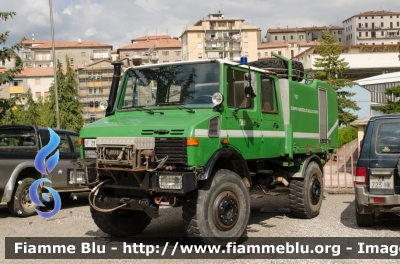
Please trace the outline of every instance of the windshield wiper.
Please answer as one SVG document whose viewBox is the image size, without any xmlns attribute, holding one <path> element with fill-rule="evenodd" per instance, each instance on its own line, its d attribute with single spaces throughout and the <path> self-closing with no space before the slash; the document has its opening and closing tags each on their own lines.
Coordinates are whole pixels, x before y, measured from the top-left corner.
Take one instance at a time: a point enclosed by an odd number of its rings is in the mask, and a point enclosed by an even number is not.
<svg viewBox="0 0 400 264">
<path fill-rule="evenodd" d="M 140 111 L 144 110 L 148 112 L 149 114 L 153 115 L 154 113 L 154 111 L 150 109 L 148 109 L 143 106 L 137 106 L 133 108 L 137 109 L 136 110 Z"/>
<path fill-rule="evenodd" d="M 176 106 L 180 109 L 186 109 L 190 111 L 188 112 L 195 113 L 195 110 L 192 109 L 188 107 L 181 105 Z"/>
</svg>

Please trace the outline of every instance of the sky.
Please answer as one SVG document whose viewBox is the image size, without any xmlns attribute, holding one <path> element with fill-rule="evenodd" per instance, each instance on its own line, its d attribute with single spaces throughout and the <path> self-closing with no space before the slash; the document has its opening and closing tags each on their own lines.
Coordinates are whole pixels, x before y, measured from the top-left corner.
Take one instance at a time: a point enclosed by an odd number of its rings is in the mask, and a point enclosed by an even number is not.
<svg viewBox="0 0 400 264">
<path fill-rule="evenodd" d="M 343 26 L 343 21 L 361 12 L 369 11 L 388 10 L 400 13 L 400 0 L 375 1 L 371 0 L 322 0 L 318 1 L 306 0 L 282 0 L 278 1 L 254 0 L 239 1 L 227 0 L 203 0 L 197 1 L 185 0 L 52 0 L 55 41 L 76 41 L 80 39 L 84 41 L 96 41 L 112 45 L 114 49 L 130 44 L 132 38 L 140 37 L 146 35 L 166 34 L 179 37 L 186 26 L 194 24 L 211 13 L 223 13 L 226 18 L 243 18 L 244 22 L 256 25 L 260 30 L 263 38 L 270 28 L 325 26 Z M 5 45 L 9 46 L 19 41 L 22 37 L 46 40 L 51 40 L 49 0 L 0 0 L 1 6 L 1 12 L 14 11 L 18 14 L 12 19 L 5 21 L 0 21 L 0 33 L 10 29 L 10 35 Z"/>
</svg>

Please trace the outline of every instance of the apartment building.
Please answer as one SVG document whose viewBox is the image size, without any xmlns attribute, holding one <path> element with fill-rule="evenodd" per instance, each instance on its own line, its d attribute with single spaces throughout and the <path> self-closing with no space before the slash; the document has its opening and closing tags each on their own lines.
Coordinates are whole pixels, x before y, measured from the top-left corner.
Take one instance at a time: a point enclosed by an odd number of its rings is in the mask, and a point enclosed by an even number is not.
<svg viewBox="0 0 400 264">
<path fill-rule="evenodd" d="M 309 42 L 303 41 L 302 42 L 292 43 L 285 42 L 269 43 L 262 43 L 258 44 L 258 51 L 257 55 L 258 59 L 264 59 L 273 57 L 272 52 L 285 57 L 289 59 L 292 59 L 299 54 L 312 47 L 316 46 L 319 42 L 313 41 Z"/>
<path fill-rule="evenodd" d="M 110 63 L 113 61 L 106 59 L 102 59 L 95 62 L 84 67 L 80 67 L 76 70 L 78 82 L 78 93 L 80 100 L 80 102 L 83 107 L 83 113 L 84 123 L 88 124 L 104 117 L 106 112 L 100 108 L 100 101 L 108 99 L 109 94 L 112 80 L 113 72 L 113 65 Z"/>
<path fill-rule="evenodd" d="M 168 35 L 150 35 L 148 36 L 144 36 L 137 38 L 131 40 L 131 44 L 122 47 L 117 50 L 118 57 L 122 60 L 127 58 L 131 60 L 137 60 L 139 65 L 142 64 L 155 64 L 160 63 L 182 61 L 181 41 L 176 37 Z"/>
<path fill-rule="evenodd" d="M 318 42 L 322 41 L 323 33 L 327 27 L 323 26 L 312 26 L 314 27 L 286 28 L 269 28 L 265 37 L 268 44 L 269 43 L 275 43 L 286 42 L 290 43 L 307 42 L 318 41 Z M 339 26 L 328 26 L 330 32 L 334 37 L 336 42 L 340 43 L 344 43 L 344 28 Z"/>
<path fill-rule="evenodd" d="M 203 18 L 193 25 L 187 26 L 183 29 L 183 32 L 180 37 L 182 41 L 182 60 L 214 59 L 225 59 L 233 61 L 239 61 L 241 56 L 247 56 L 249 61 L 257 60 L 257 46 L 261 41 L 261 30 L 254 25 L 244 23 L 245 20 L 240 18 L 225 18 L 221 12 L 216 14 L 209 14 L 206 19 Z"/>
<path fill-rule="evenodd" d="M 345 77 L 352 80 L 356 80 L 361 78 L 365 78 L 385 73 L 400 71 L 400 61 L 398 55 L 398 48 L 397 44 L 380 44 L 378 45 L 342 45 L 339 47 L 343 50 L 340 58 L 349 63 L 350 69 L 344 73 Z M 314 67 L 316 58 L 320 58 L 320 55 L 315 51 L 315 47 L 312 47 L 297 55 L 295 59 L 303 63 L 305 69 L 316 70 L 321 70 Z"/>
<path fill-rule="evenodd" d="M 55 49 L 55 56 L 61 63 L 65 64 L 65 56 L 68 56 L 72 66 L 82 67 L 91 63 L 96 60 L 105 59 L 110 59 L 111 55 L 112 45 L 91 41 L 83 41 L 79 40 L 77 41 L 69 41 L 67 42 L 55 41 L 54 45 Z M 31 66 L 32 67 L 53 67 L 52 49 L 52 45 L 51 41 L 43 40 L 24 40 L 23 43 L 24 47 L 22 51 L 22 57 L 25 67 Z"/>
<path fill-rule="evenodd" d="M 345 29 L 345 44 L 350 45 L 367 45 L 390 44 L 395 44 L 400 41 L 400 37 L 399 33 L 400 29 L 400 13 L 383 10 L 381 11 L 369 11 L 357 14 L 343 21 L 343 26 Z"/>
</svg>

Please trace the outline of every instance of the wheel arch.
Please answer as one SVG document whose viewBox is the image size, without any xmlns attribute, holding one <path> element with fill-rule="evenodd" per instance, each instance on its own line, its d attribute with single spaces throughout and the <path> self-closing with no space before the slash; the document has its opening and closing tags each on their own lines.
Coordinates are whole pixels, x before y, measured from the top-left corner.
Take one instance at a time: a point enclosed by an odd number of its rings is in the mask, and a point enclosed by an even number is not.
<svg viewBox="0 0 400 264">
<path fill-rule="evenodd" d="M 298 162 L 300 164 L 300 168 L 297 172 L 290 175 L 291 178 L 305 178 L 306 168 L 307 168 L 309 163 L 312 162 L 316 162 L 320 169 L 323 174 L 323 166 L 320 157 L 316 155 L 312 155 L 310 156 L 304 156 L 299 159 Z"/>
<path fill-rule="evenodd" d="M 246 161 L 243 157 L 240 152 L 233 148 L 229 147 L 225 147 L 216 151 L 211 157 L 204 167 L 202 172 L 199 173 L 198 178 L 200 180 L 207 180 L 212 177 L 212 173 L 215 168 L 222 169 L 227 169 L 232 171 L 238 174 L 242 179 L 247 179 L 243 181 L 247 187 L 251 187 L 252 184 L 250 175 L 250 171 Z"/>
<path fill-rule="evenodd" d="M 18 165 L 14 170 L 11 175 L 5 187 L 3 195 L 1 198 L 1 202 L 8 202 L 11 200 L 13 191 L 17 182 L 22 179 L 30 177 L 31 178 L 35 179 L 35 180 L 40 178 L 41 174 L 35 169 L 33 161 L 31 162 L 26 161 L 28 162 L 23 162 Z"/>
</svg>

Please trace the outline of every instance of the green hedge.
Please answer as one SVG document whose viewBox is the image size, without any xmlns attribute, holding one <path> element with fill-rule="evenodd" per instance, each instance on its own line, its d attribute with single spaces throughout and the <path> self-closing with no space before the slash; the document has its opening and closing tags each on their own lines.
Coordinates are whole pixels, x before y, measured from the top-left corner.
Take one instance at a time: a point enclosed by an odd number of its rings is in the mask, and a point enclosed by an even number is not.
<svg viewBox="0 0 400 264">
<path fill-rule="evenodd" d="M 339 129 L 338 142 L 338 146 L 339 148 L 348 143 L 352 141 L 357 138 L 358 133 L 357 132 L 357 128 L 354 126 L 347 126 Z"/>
</svg>

